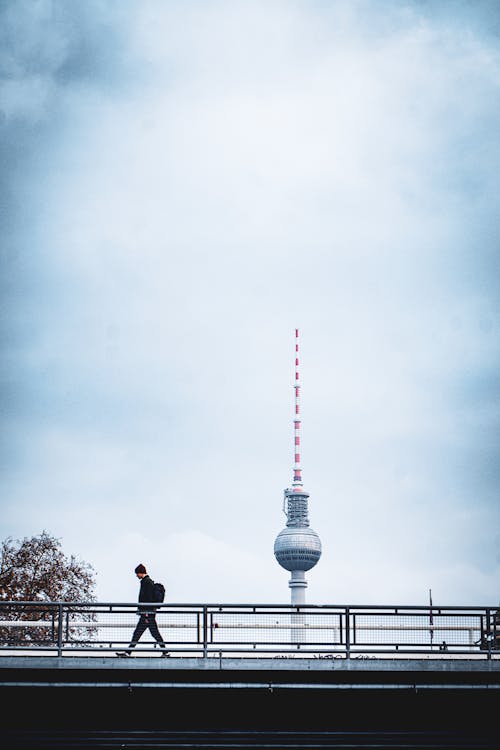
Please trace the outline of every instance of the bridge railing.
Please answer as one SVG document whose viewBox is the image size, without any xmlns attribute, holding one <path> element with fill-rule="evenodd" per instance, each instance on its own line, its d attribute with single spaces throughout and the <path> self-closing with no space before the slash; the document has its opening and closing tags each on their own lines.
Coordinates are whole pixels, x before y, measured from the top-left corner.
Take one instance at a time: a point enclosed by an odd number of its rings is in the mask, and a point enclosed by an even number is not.
<svg viewBox="0 0 500 750">
<path fill-rule="evenodd" d="M 283 657 L 314 656 L 321 658 L 334 658 L 398 656 L 426 657 L 430 654 L 444 658 L 462 655 L 489 658 L 500 657 L 500 611 L 495 607 L 449 607 L 342 605 L 295 606 L 260 604 L 154 604 L 156 622 L 171 654 L 182 656 L 222 656 L 227 655 Z M 78 652 L 101 656 L 112 655 L 128 646 L 138 619 L 137 603 L 4 602 L 0 603 L 0 653 L 74 654 Z M 158 654 L 158 647 L 147 629 L 138 644 L 134 653 L 144 655 Z"/>
</svg>

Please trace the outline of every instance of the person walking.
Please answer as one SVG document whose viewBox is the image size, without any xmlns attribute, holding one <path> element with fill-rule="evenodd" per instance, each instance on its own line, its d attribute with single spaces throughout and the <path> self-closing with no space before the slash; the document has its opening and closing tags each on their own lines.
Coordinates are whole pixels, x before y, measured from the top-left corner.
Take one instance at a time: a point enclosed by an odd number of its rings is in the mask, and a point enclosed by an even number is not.
<svg viewBox="0 0 500 750">
<path fill-rule="evenodd" d="M 137 577 L 140 581 L 139 602 L 137 613 L 140 617 L 127 650 L 116 652 L 118 656 L 125 657 L 130 657 L 132 649 L 134 649 L 144 632 L 148 629 L 153 637 L 160 645 L 162 652 L 161 656 L 166 657 L 170 655 L 166 649 L 166 645 L 162 637 L 157 624 L 155 615 L 156 609 L 151 606 L 143 605 L 141 607 L 141 602 L 145 602 L 150 603 L 154 601 L 154 583 L 148 574 L 146 568 L 143 564 L 139 564 L 134 571 Z"/>
</svg>

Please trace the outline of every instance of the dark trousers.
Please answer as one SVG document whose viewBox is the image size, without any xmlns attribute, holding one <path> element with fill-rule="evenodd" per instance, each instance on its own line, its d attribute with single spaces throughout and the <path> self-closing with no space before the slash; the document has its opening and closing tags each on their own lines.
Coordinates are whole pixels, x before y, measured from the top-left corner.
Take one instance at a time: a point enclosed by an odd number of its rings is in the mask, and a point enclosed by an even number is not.
<svg viewBox="0 0 500 750">
<path fill-rule="evenodd" d="M 129 651 L 134 648 L 145 631 L 148 629 L 153 637 L 160 645 L 163 650 L 167 647 L 160 633 L 155 617 L 155 613 L 142 613 L 132 636 L 132 639 L 128 649 Z"/>
</svg>

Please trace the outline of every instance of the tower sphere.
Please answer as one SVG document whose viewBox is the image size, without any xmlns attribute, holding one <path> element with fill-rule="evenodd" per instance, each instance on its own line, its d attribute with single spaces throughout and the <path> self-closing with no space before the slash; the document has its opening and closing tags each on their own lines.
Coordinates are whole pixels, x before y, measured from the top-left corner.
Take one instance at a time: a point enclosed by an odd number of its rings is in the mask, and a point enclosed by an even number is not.
<svg viewBox="0 0 500 750">
<path fill-rule="evenodd" d="M 286 527 L 279 533 L 275 541 L 274 548 L 274 554 L 279 564 L 285 569 L 289 571 L 307 571 L 314 567 L 320 558 L 322 549 L 320 539 L 318 535 L 314 530 L 308 527 Z"/>
</svg>

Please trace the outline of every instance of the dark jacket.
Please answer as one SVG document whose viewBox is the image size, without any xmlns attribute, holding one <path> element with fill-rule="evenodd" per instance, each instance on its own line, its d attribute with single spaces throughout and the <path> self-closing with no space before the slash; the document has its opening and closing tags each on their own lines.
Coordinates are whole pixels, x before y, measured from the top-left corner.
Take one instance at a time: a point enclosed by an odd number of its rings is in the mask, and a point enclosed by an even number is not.
<svg viewBox="0 0 500 750">
<path fill-rule="evenodd" d="M 154 598 L 154 583 L 152 579 L 147 575 L 141 579 L 139 597 L 138 602 L 153 602 Z M 146 612 L 155 613 L 155 607 L 139 606 L 137 610 L 141 613 L 148 613 Z"/>
</svg>

